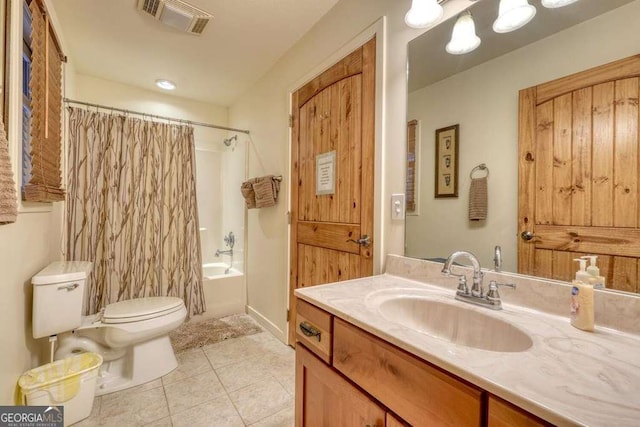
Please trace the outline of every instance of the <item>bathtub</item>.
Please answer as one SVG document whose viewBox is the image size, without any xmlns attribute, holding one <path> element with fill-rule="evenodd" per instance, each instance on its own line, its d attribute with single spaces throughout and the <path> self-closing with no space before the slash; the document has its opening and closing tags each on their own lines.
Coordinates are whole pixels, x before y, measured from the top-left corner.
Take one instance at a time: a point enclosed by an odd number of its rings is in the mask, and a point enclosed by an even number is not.
<svg viewBox="0 0 640 427">
<path fill-rule="evenodd" d="M 203 285 L 206 307 L 206 312 L 201 315 L 202 319 L 223 317 L 228 315 L 240 313 L 245 313 L 246 295 L 244 276 L 243 272 L 237 267 L 231 268 L 227 275 L 225 272 L 229 266 L 227 263 L 208 263 L 202 265 L 203 271 Z"/>
</svg>

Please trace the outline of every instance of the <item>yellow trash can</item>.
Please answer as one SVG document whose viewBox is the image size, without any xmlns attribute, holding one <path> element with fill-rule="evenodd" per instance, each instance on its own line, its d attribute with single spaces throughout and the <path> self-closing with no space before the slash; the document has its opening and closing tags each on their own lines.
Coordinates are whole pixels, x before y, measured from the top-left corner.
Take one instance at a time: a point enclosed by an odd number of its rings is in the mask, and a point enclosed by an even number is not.
<svg viewBox="0 0 640 427">
<path fill-rule="evenodd" d="M 38 367 L 28 371 L 21 376 L 18 382 L 21 394 L 22 404 L 30 406 L 64 406 L 64 426 L 69 425 L 79 421 L 89 416 L 93 405 L 98 371 L 103 361 L 101 356 L 95 353 L 82 353 Z"/>
</svg>

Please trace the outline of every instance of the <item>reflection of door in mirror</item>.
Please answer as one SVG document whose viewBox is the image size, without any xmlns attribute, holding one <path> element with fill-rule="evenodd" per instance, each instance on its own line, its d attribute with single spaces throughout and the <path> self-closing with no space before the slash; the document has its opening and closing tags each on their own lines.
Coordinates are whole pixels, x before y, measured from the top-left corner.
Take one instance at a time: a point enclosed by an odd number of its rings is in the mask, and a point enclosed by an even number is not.
<svg viewBox="0 0 640 427">
<path fill-rule="evenodd" d="M 638 292 L 638 275 L 640 252 L 640 219 L 638 154 L 640 142 L 638 138 L 640 55 L 621 60 L 520 91 L 519 126 L 519 233 L 533 232 L 533 239 L 521 238 L 518 245 L 518 269 L 520 273 L 571 281 L 578 267 L 574 259 L 587 254 L 597 254 L 600 272 L 615 289 Z"/>
</svg>

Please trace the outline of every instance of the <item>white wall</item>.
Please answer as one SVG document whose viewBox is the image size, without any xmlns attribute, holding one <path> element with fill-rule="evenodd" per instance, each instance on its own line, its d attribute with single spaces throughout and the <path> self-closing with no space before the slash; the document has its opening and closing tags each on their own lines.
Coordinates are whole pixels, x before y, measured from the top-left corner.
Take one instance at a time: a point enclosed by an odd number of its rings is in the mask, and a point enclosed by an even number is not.
<svg viewBox="0 0 640 427">
<path fill-rule="evenodd" d="M 640 0 L 593 19 L 409 94 L 409 120 L 418 119 L 420 123 L 421 161 L 420 215 L 407 217 L 406 255 L 420 257 L 446 257 L 455 250 L 465 249 L 474 253 L 485 268 L 493 265 L 493 246 L 502 245 L 505 271 L 517 271 L 518 90 L 612 61 L 640 53 L 640 34 L 637 30 L 637 20 L 640 15 Z M 434 199 L 434 129 L 456 124 L 460 124 L 459 198 L 455 199 Z M 489 214 L 486 222 L 470 222 L 467 218 L 468 195 L 471 169 L 480 163 L 486 163 L 490 170 L 489 187 Z"/>
<path fill-rule="evenodd" d="M 375 263 L 376 271 L 380 271 L 385 253 L 403 254 L 404 250 L 404 221 L 390 221 L 389 194 L 404 192 L 404 174 L 406 102 L 406 43 L 424 31 L 410 29 L 404 23 L 404 15 L 410 6 L 410 1 L 368 0 L 341 0 L 259 81 L 230 108 L 230 125 L 251 130 L 253 141 L 249 154 L 249 176 L 281 172 L 285 177 L 289 177 L 289 134 L 288 121 L 290 94 L 303 77 L 314 71 L 320 72 L 317 67 L 351 40 L 382 17 L 386 16 L 386 38 L 377 41 L 384 44 L 384 56 L 381 68 L 377 70 L 383 77 L 384 92 L 378 93 L 377 98 L 382 115 L 381 136 L 377 141 L 381 165 L 376 172 L 381 181 L 380 196 L 381 204 L 374 214 L 381 225 L 381 235 L 375 236 L 379 248 Z M 286 214 L 288 207 L 286 200 L 281 200 L 276 208 L 248 211 L 248 258 L 247 274 L 249 311 L 283 339 L 286 331 L 286 316 L 288 285 L 288 228 Z M 451 0 L 445 6 L 445 17 L 451 16 L 470 5 L 468 0 Z M 289 183 L 286 179 L 282 188 L 283 195 L 289 194 Z"/>
</svg>

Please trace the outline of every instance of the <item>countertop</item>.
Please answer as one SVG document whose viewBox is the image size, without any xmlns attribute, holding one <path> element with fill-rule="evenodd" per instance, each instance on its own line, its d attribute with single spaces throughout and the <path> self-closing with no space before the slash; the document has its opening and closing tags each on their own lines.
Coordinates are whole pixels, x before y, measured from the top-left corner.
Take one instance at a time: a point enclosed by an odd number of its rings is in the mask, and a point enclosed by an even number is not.
<svg viewBox="0 0 640 427">
<path fill-rule="evenodd" d="M 595 332 L 585 332 L 571 326 L 568 318 L 550 314 L 519 306 L 503 303 L 503 310 L 497 311 L 454 300 L 455 291 L 441 287 L 388 274 L 295 290 L 296 296 L 381 338 L 492 393 L 554 424 L 564 426 L 640 426 L 640 336 L 596 326 Z M 373 303 L 372 292 L 395 289 L 401 294 L 421 293 L 432 299 L 461 305 L 466 308 L 505 320 L 528 334 L 534 343 L 530 348 L 521 352 L 504 353 L 462 346 L 400 325 L 384 318 Z"/>
</svg>

